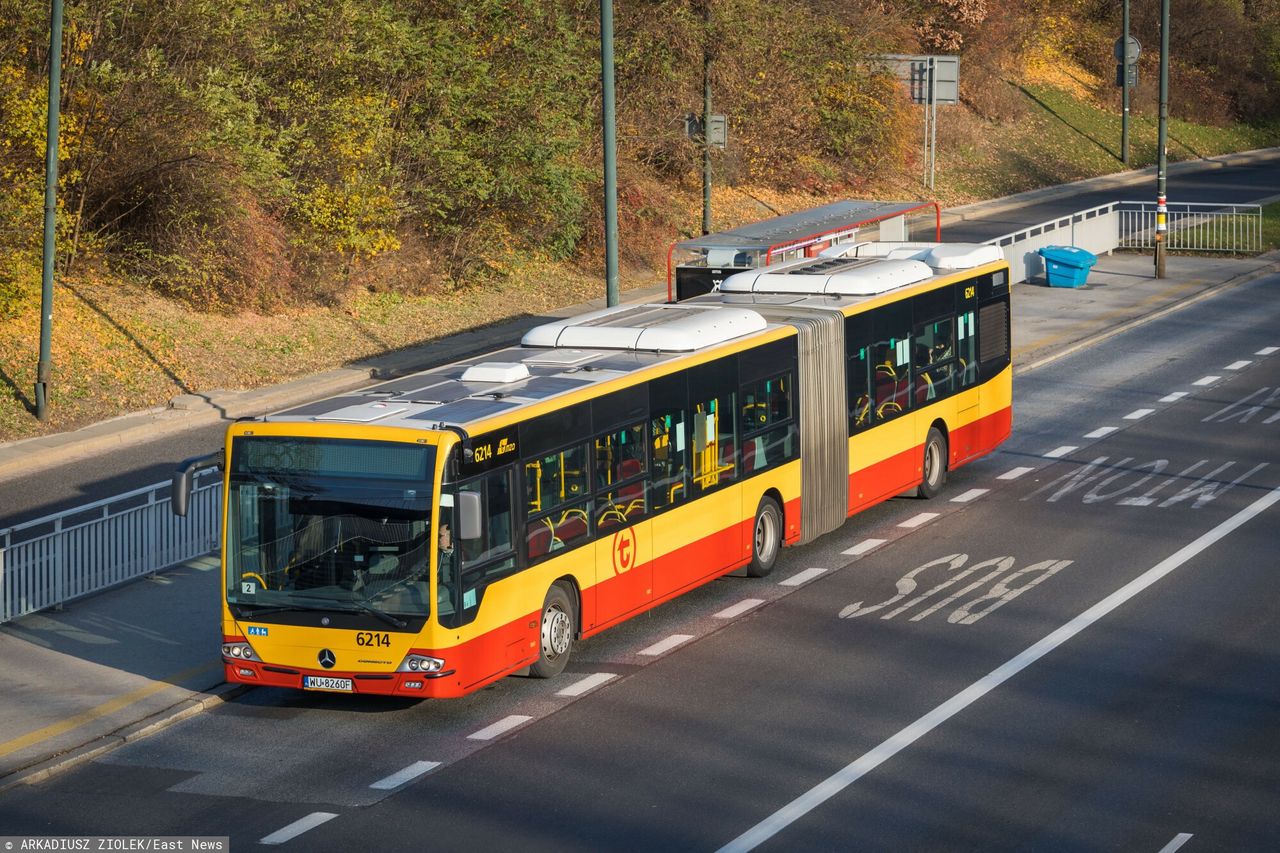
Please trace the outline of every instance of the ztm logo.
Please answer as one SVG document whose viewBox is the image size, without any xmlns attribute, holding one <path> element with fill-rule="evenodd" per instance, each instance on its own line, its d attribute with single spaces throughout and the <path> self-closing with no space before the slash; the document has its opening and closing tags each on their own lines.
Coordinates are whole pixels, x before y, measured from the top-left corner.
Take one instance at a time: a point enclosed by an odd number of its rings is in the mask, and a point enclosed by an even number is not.
<svg viewBox="0 0 1280 853">
<path fill-rule="evenodd" d="M 637 558 L 636 538 L 633 529 L 629 528 L 616 533 L 613 539 L 612 558 L 615 574 L 621 574 L 633 568 Z"/>
</svg>

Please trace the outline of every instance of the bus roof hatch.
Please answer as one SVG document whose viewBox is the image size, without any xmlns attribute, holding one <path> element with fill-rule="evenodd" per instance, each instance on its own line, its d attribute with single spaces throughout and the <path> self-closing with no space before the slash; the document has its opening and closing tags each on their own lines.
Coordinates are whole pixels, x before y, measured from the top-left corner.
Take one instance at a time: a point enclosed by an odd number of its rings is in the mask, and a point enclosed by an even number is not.
<svg viewBox="0 0 1280 853">
<path fill-rule="evenodd" d="M 650 352 L 680 352 L 697 350 L 765 329 L 768 322 L 753 310 L 738 308 L 661 304 L 648 304 L 637 306 L 621 306 L 535 327 L 524 335 L 522 342 L 525 347 L 557 347 L 605 350 L 626 350 Z"/>
</svg>

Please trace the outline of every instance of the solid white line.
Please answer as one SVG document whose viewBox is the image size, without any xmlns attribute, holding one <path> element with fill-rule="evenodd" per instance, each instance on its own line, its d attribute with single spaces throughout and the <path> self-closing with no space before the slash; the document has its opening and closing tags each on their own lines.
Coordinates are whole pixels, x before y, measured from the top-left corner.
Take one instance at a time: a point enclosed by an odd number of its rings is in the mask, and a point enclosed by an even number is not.
<svg viewBox="0 0 1280 853">
<path fill-rule="evenodd" d="M 1102 438 L 1115 432 L 1120 428 L 1109 426 L 1101 427 L 1083 436 L 1088 439 L 1093 439 Z"/>
<path fill-rule="evenodd" d="M 997 479 L 1002 480 L 1011 480 L 1016 479 L 1026 474 L 1031 472 L 1036 469 L 1029 467 L 1016 467 L 999 476 Z"/>
<path fill-rule="evenodd" d="M 1158 853 L 1174 853 L 1178 850 L 1188 841 L 1194 836 L 1190 833 L 1180 833 L 1161 849 Z"/>
<path fill-rule="evenodd" d="M 1160 398 L 1159 402 L 1168 403 L 1175 402 L 1188 395 L 1188 392 L 1178 391 L 1180 392 L 1174 392 L 1169 394 L 1164 397 Z"/>
<path fill-rule="evenodd" d="M 1134 411 L 1123 417 L 1126 420 L 1135 420 L 1140 419 L 1154 412 L 1154 409 L 1147 408 L 1143 408 Z"/>
<path fill-rule="evenodd" d="M 1208 375 L 1192 383 L 1194 386 L 1202 386 L 1209 385 L 1221 379 L 1221 377 L 1216 375 Z"/>
<path fill-rule="evenodd" d="M 910 528 L 914 528 L 922 525 L 938 517 L 939 513 L 925 512 L 899 523 L 898 527 Z"/>
<path fill-rule="evenodd" d="M 1060 458 L 1073 452 L 1079 448 L 1076 446 L 1061 446 L 1057 448 L 1045 454 L 1044 453 L 1045 458 Z"/>
<path fill-rule="evenodd" d="M 435 761 L 418 761 L 396 773 L 370 785 L 370 788 L 381 790 L 392 790 L 440 766 L 441 762 Z"/>
<path fill-rule="evenodd" d="M 731 619 L 741 615 L 755 608 L 764 603 L 761 599 L 748 598 L 717 613 L 712 617 L 719 619 Z"/>
<path fill-rule="evenodd" d="M 804 570 L 786 579 L 779 582 L 779 585 L 797 587 L 802 585 L 827 572 L 827 568 L 813 567 Z"/>
<path fill-rule="evenodd" d="M 1252 360 L 1239 360 L 1225 367 L 1224 370 L 1239 370 L 1251 364 Z"/>
<path fill-rule="evenodd" d="M 820 783 L 721 848 L 719 853 L 745 853 L 765 842 L 969 706 L 1131 599 L 1280 500 L 1279 486 L 1225 521 L 1182 548 L 1005 663 Z"/>
<path fill-rule="evenodd" d="M 487 727 L 468 736 L 472 740 L 489 740 L 520 726 L 533 718 L 525 715 L 511 715 Z"/>
<path fill-rule="evenodd" d="M 338 816 L 336 813 L 315 812 L 261 839 L 258 843 L 268 845 L 275 845 L 282 844 Z"/>
<path fill-rule="evenodd" d="M 870 551 L 883 544 L 887 540 L 881 539 L 869 538 L 846 550 L 841 553 L 846 556 L 858 556 Z"/>
<path fill-rule="evenodd" d="M 990 489 L 975 488 L 967 491 L 951 499 L 951 502 L 958 502 L 965 503 L 970 502 L 988 493 Z"/>
<path fill-rule="evenodd" d="M 1255 355 L 1262 356 L 1269 356 L 1280 350 L 1280 347 L 1270 346 L 1262 349 L 1255 353 Z"/>
<path fill-rule="evenodd" d="M 557 696 L 576 697 L 586 693 L 617 677 L 614 673 L 601 672 L 590 675 L 564 688 L 556 693 Z"/>
<path fill-rule="evenodd" d="M 692 635 L 675 634 L 637 653 L 644 656 L 659 656 L 675 648 L 692 639 Z"/>
</svg>

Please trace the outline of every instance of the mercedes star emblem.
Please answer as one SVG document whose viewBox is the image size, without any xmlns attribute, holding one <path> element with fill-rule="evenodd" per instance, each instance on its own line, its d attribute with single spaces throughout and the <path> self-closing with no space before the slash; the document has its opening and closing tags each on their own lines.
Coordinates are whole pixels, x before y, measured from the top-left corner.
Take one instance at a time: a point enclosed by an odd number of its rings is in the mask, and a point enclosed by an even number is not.
<svg viewBox="0 0 1280 853">
<path fill-rule="evenodd" d="M 333 652 L 328 649 L 322 649 L 318 656 L 318 660 L 321 666 L 327 669 L 332 668 L 336 662 L 336 658 Z"/>
</svg>

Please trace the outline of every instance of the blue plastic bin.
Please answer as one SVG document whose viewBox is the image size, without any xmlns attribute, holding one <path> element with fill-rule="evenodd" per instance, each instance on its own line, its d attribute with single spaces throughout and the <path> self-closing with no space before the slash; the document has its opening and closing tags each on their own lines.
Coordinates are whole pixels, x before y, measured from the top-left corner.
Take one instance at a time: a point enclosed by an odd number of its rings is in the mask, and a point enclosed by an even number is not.
<svg viewBox="0 0 1280 853">
<path fill-rule="evenodd" d="M 1065 287 L 1078 287 L 1085 284 L 1089 272 L 1096 263 L 1098 256 L 1088 251 L 1077 247 L 1057 246 L 1045 246 L 1038 252 L 1045 264 L 1047 281 L 1050 286 Z"/>
</svg>

